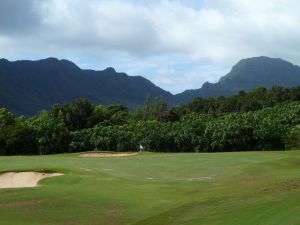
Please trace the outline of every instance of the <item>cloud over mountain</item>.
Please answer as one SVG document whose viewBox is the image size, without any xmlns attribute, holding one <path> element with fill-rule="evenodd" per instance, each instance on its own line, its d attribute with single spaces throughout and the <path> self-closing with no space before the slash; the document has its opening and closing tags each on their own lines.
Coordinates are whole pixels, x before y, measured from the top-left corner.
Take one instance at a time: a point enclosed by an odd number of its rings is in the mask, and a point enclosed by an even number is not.
<svg viewBox="0 0 300 225">
<path fill-rule="evenodd" d="M 256 55 L 265 55 L 285 58 L 292 62 L 300 64 L 299 46 L 300 30 L 300 15 L 297 10 L 300 6 L 300 2 L 295 0 L 279 0 L 269 1 L 247 0 L 230 0 L 226 1 L 216 0 L 193 1 L 167 0 L 148 1 L 120 0 L 46 0 L 42 1 L 32 0 L 2 0 L 0 4 L 0 47 L 3 57 L 14 59 L 19 58 L 55 56 L 69 58 L 82 65 L 92 62 L 88 67 L 105 67 L 110 65 L 135 74 L 143 74 L 165 88 L 172 78 L 177 83 L 167 89 L 177 92 L 187 88 L 193 88 L 195 83 L 199 86 L 205 80 L 216 81 L 217 77 L 205 68 L 213 66 L 215 71 L 223 71 L 220 76 L 237 60 Z M 161 71 L 171 71 L 181 67 L 180 73 L 161 73 Z"/>
</svg>

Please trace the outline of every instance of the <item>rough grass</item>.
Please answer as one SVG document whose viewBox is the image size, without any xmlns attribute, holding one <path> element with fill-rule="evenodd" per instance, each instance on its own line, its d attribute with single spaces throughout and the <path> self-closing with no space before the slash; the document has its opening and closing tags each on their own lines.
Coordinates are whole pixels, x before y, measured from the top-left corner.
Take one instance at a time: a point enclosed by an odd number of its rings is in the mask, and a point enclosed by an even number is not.
<svg viewBox="0 0 300 225">
<path fill-rule="evenodd" d="M 255 224 L 272 225 L 295 225 L 300 224 L 300 151 L 288 152 L 250 152 L 203 154 L 154 154 L 146 153 L 137 156 L 118 158 L 82 158 L 76 154 L 56 155 L 52 156 L 0 157 L 0 171 L 54 171 L 64 173 L 65 176 L 49 178 L 41 181 L 42 186 L 35 188 L 7 189 L 0 189 L 0 225 L 89 225 L 98 224 L 109 225 L 114 224 L 151 225 L 251 225 Z"/>
</svg>

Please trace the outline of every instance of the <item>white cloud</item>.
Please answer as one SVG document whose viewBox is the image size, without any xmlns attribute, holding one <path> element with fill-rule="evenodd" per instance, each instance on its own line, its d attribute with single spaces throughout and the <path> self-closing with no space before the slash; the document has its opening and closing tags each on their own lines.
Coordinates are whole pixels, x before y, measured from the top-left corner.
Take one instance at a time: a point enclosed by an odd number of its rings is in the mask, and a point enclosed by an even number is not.
<svg viewBox="0 0 300 225">
<path fill-rule="evenodd" d="M 224 74 L 214 74 L 224 71 L 242 58 L 263 55 L 283 58 L 300 65 L 300 16 L 299 12 L 300 4 L 299 0 L 274 0 L 270 1 L 252 0 L 159 0 L 155 1 L 145 0 L 141 1 L 133 0 L 46 0 L 42 1 L 26 0 L 27 4 L 9 4 L 9 7 L 0 7 L 0 15 L 11 15 L 11 20 L 2 20 L 0 30 L 0 46 L 3 57 L 33 56 L 40 57 L 54 56 L 75 59 L 82 65 L 89 65 L 88 60 L 93 61 L 93 68 L 109 66 L 116 66 L 119 70 L 124 69 L 129 73 L 145 75 L 157 84 L 174 92 L 199 86 L 206 80 L 213 81 Z M 184 69 L 178 70 L 178 64 L 185 64 Z M 12 0 L 3 0 L 1 2 L 8 3 Z"/>
<path fill-rule="evenodd" d="M 188 87 L 188 89 L 196 89 L 202 86 L 203 83 L 207 81 L 213 83 L 218 81 L 220 74 L 224 74 L 228 73 L 228 68 L 216 67 L 215 65 L 211 65 L 207 64 L 208 65 L 199 65 L 199 66 L 179 68 L 174 65 L 161 67 L 157 69 L 154 79 L 153 78 L 154 83 L 159 84 L 162 88 L 167 89 L 171 87 L 174 93 L 178 93 L 182 91 L 182 86 Z"/>
</svg>

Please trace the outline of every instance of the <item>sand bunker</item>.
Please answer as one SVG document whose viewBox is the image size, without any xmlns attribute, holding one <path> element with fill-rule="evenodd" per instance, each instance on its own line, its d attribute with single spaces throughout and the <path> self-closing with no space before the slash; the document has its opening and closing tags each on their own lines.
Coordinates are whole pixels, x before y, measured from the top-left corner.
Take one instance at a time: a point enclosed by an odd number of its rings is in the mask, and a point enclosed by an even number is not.
<svg viewBox="0 0 300 225">
<path fill-rule="evenodd" d="M 103 158 L 112 157 L 122 157 L 133 156 L 139 154 L 136 152 L 121 152 L 123 153 L 119 152 L 89 152 L 85 153 L 81 153 L 80 156 L 83 157 L 99 157 Z"/>
<path fill-rule="evenodd" d="M 57 173 L 53 173 L 33 172 L 7 172 L 5 173 L 0 174 L 0 188 L 15 188 L 30 187 L 34 187 L 38 186 L 38 182 L 42 179 L 49 177 L 60 176 L 64 174 Z"/>
</svg>

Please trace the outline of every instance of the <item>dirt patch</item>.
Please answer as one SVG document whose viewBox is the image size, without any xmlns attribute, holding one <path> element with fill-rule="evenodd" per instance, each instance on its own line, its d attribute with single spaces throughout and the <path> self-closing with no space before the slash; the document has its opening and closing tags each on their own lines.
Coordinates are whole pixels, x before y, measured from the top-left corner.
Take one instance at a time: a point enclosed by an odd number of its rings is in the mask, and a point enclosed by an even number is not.
<svg viewBox="0 0 300 225">
<path fill-rule="evenodd" d="M 293 191 L 299 191 L 300 189 L 300 179 L 298 178 L 294 179 L 289 179 L 282 182 L 277 183 L 269 186 L 267 187 L 263 187 L 261 190 L 261 192 L 266 193 L 264 194 L 271 193 L 281 193 Z"/>
<path fill-rule="evenodd" d="M 256 183 L 257 179 L 254 177 L 249 177 L 245 179 L 244 179 L 239 182 L 239 184 L 245 185 L 249 184 L 253 184 Z"/>
<path fill-rule="evenodd" d="M 119 205 L 115 204 L 108 206 L 105 211 L 107 212 L 104 214 L 108 215 L 113 218 L 118 218 L 122 216 L 122 214 L 121 207 Z"/>
<path fill-rule="evenodd" d="M 46 203 L 50 202 L 50 199 L 43 199 L 39 200 L 31 200 L 23 201 L 19 201 L 8 203 L 7 202 L 6 206 L 11 207 L 16 207 L 33 206 L 39 206 L 44 204 L 48 204 Z"/>
<path fill-rule="evenodd" d="M 60 176 L 64 174 L 56 173 L 52 173 L 32 172 L 7 172 L 5 173 L 0 174 L 0 188 L 15 188 L 30 187 L 34 187 L 38 186 L 38 182 L 43 179 L 49 177 Z"/>
<path fill-rule="evenodd" d="M 117 157 L 123 157 L 134 156 L 138 154 L 137 152 L 88 152 L 86 153 L 81 153 L 80 156 L 83 157 L 98 157 L 102 158 Z"/>
<path fill-rule="evenodd" d="M 20 191 L 8 191 L 1 193 L 1 195 L 12 196 L 17 196 L 26 194 L 26 192 Z"/>
<path fill-rule="evenodd" d="M 205 177 L 195 177 L 184 179 L 187 181 L 197 181 L 210 180 L 214 178 L 210 176 L 209 176 Z"/>
<path fill-rule="evenodd" d="M 92 169 L 84 168 L 80 168 L 80 170 L 87 172 L 93 172 L 93 170 Z"/>
</svg>

